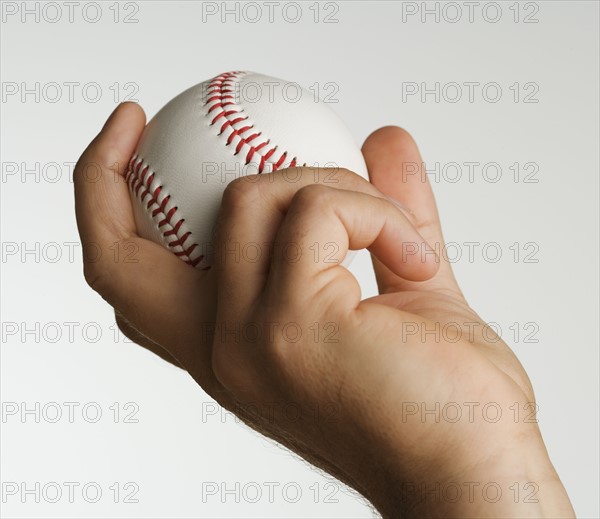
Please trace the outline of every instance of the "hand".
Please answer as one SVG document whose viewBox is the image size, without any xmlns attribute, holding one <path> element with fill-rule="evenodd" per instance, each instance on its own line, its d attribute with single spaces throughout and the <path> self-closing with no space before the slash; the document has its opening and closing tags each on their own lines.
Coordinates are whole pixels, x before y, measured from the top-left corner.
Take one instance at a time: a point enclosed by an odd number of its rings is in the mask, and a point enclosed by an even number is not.
<svg viewBox="0 0 600 519">
<path fill-rule="evenodd" d="M 145 117 L 141 108 L 135 103 L 120 104 L 107 121 L 99 134 L 82 154 L 74 170 L 75 202 L 77 221 L 84 252 L 84 273 L 87 281 L 115 310 L 117 323 L 126 336 L 175 365 L 185 368 L 215 399 L 220 400 L 221 387 L 211 369 L 211 344 L 209 340 L 202 340 L 203 323 L 214 321 L 216 301 L 215 277 L 212 273 L 191 268 L 163 247 L 137 235 L 128 188 L 123 177 L 145 125 Z M 121 254 L 113 254 L 114 249 L 120 250 Z"/>
<path fill-rule="evenodd" d="M 77 217 L 84 249 L 134 245 L 137 263 L 117 263 L 107 254 L 85 265 L 86 280 L 115 308 L 123 332 L 149 349 L 187 370 L 209 394 L 250 424 L 346 482 L 368 497 L 385 516 L 573 516 L 569 501 L 549 461 L 536 424 L 514 420 L 508 408 L 516 402 L 521 407 L 535 400 L 525 371 L 505 344 L 481 333 L 483 322 L 467 305 L 446 262 L 428 251 L 443 244 L 431 188 L 420 178 L 401 179 L 403 163 L 422 163 L 412 139 L 399 129 L 381 129 L 369 138 L 363 149 L 374 186 L 349 172 L 338 171 L 338 183 L 325 186 L 316 170 L 303 169 L 299 182 L 291 184 L 275 174 L 237 181 L 227 188 L 220 215 L 215 269 L 207 272 L 195 271 L 161 247 L 137 236 L 126 186 L 120 175 L 130 158 L 145 122 L 139 107 L 127 103 L 118 108 L 80 160 L 75 173 Z M 361 301 L 358 283 L 344 267 L 324 260 L 342 260 L 347 248 L 370 248 L 382 296 Z M 413 407 L 445 408 L 452 403 L 477 403 L 473 421 L 426 420 Z M 460 502 L 433 502 L 412 488 L 437 484 L 463 484 Z M 515 503 L 508 487 L 516 482 L 538 484 L 537 504 Z M 505 497 L 490 505 L 478 490 L 489 481 L 500 485 Z M 486 422 L 478 412 L 486 403 L 496 403 L 504 413 L 498 422 Z M 420 334 L 437 325 L 460 330 L 457 340 Z M 247 244 L 257 248 L 260 260 L 226 252 Z M 98 182 L 87 182 L 85 172 L 90 164 L 100 165 L 102 173 Z M 401 211 L 384 197 L 384 193 L 412 209 L 412 213 Z M 471 503 L 465 482 L 479 482 Z M 161 272 L 161 283 L 149 284 L 156 271 Z"/>
<path fill-rule="evenodd" d="M 404 164 L 423 164 L 412 138 L 398 128 L 385 128 L 372 134 L 363 147 L 372 183 L 378 190 L 357 178 L 352 191 L 333 185 L 307 185 L 300 188 L 276 174 L 238 180 L 228 186 L 223 200 L 217 233 L 218 303 L 213 359 L 215 374 L 238 405 L 280 441 L 366 495 L 386 517 L 520 517 L 573 516 L 570 504 L 546 453 L 536 421 L 515 418 L 514 410 L 536 409 L 534 394 L 526 373 L 507 345 L 491 332 L 467 304 L 453 276 L 450 264 L 433 251 L 443 249 L 443 239 L 432 191 L 422 176 L 405 175 Z M 381 295 L 362 301 L 358 282 L 340 263 L 348 249 L 370 249 Z M 261 261 L 231 253 L 256 244 L 274 244 L 260 255 Z M 408 215 L 384 198 L 384 194 L 413 209 Z M 537 503 L 527 503 L 522 494 L 536 494 Z M 315 172 L 307 169 L 302 176 L 312 178 Z M 336 414 L 325 416 L 320 411 L 333 409 Z M 493 503 L 498 488 L 504 497 Z M 339 176 L 351 183 L 348 172 Z M 482 411 L 492 408 L 491 417 Z"/>
<path fill-rule="evenodd" d="M 233 410 L 237 405 L 215 376 L 212 367 L 213 340 L 209 330 L 214 326 L 216 311 L 216 274 L 214 270 L 202 271 L 191 268 L 163 247 L 137 235 L 129 193 L 124 177 L 128 163 L 135 150 L 145 124 L 145 116 L 142 109 L 135 103 L 123 103 L 117 107 L 104 126 L 79 159 L 74 172 L 75 202 L 77 222 L 84 252 L 84 275 L 89 285 L 95 290 L 114 308 L 117 324 L 127 337 L 171 363 L 188 371 L 204 390 L 227 409 Z M 357 182 L 353 175 L 347 185 L 348 190 Z M 306 177 L 298 188 L 312 181 Z M 155 275 L 160 271 L 160 281 Z"/>
</svg>

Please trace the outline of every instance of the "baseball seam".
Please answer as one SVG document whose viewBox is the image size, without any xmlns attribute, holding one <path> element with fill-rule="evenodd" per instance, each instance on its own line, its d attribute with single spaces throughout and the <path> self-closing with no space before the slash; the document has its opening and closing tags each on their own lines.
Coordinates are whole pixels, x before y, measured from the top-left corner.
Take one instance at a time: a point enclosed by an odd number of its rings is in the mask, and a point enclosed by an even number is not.
<svg viewBox="0 0 600 519">
<path fill-rule="evenodd" d="M 249 165 L 254 157 L 259 156 L 258 169 L 259 174 L 268 170 L 272 173 L 283 167 L 294 167 L 298 164 L 296 156 L 286 165 L 286 160 L 289 154 L 286 150 L 278 153 L 278 145 L 271 145 L 271 139 L 264 139 L 261 131 L 257 131 L 254 124 L 249 121 L 249 116 L 243 114 L 243 109 L 235 100 L 235 83 L 248 73 L 241 71 L 225 72 L 209 81 L 206 104 L 208 108 L 207 115 L 210 119 L 210 125 L 214 126 L 221 121 L 218 135 L 226 141 L 225 146 L 233 146 L 234 150 L 233 155 L 238 156 L 246 145 L 245 165 Z"/>
<path fill-rule="evenodd" d="M 211 117 L 210 126 L 214 126 L 221 120 L 218 136 L 225 138 L 225 146 L 234 145 L 234 156 L 238 156 L 247 145 L 245 165 L 249 164 L 255 156 L 259 157 L 258 174 L 268 170 L 272 172 L 284 167 L 294 167 L 298 164 L 295 156 L 287 165 L 286 160 L 289 154 L 286 150 L 276 155 L 278 145 L 271 146 L 271 139 L 261 139 L 262 132 L 254 130 L 256 125 L 248 122 L 248 116 L 240 115 L 244 109 L 235 103 L 234 96 L 234 83 L 247 73 L 240 71 L 234 71 L 221 74 L 210 80 L 207 89 L 207 98 L 204 105 L 208 107 L 206 116 Z M 141 156 L 135 154 L 130 161 L 125 180 L 131 192 L 145 207 L 161 234 L 164 243 L 174 254 L 182 259 L 188 264 L 203 270 L 210 270 L 210 266 L 202 262 L 206 258 L 201 252 L 199 244 L 194 241 L 192 233 L 186 225 L 182 213 L 174 202 L 172 195 L 166 192 L 158 177 Z"/>
<path fill-rule="evenodd" d="M 154 171 L 138 155 L 134 155 L 130 161 L 125 178 L 131 192 L 147 210 L 162 236 L 164 242 L 169 249 L 188 264 L 207 271 L 211 267 L 201 264 L 204 257 L 200 250 L 200 246 L 192 238 L 192 233 L 187 227 L 178 207 L 174 202 L 172 196 L 165 191 Z"/>
</svg>

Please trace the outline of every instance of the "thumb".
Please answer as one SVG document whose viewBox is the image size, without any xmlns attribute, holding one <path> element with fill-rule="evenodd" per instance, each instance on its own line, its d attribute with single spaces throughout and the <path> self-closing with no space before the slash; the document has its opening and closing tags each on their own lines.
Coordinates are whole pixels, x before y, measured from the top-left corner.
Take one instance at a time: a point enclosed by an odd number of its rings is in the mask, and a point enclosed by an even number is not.
<svg viewBox="0 0 600 519">
<path fill-rule="evenodd" d="M 400 204 L 409 215 L 418 231 L 437 253 L 440 269 L 434 278 L 422 283 L 411 282 L 399 277 L 373 257 L 373 261 L 380 293 L 402 290 L 420 290 L 451 289 L 460 293 L 452 272 L 450 263 L 444 259 L 443 249 L 444 245 L 440 222 L 434 197 L 420 153 L 415 142 L 408 132 L 398 127 L 388 126 L 377 130 L 368 137 L 363 146 L 362 150 L 367 166 L 371 182 L 383 193 Z"/>
</svg>

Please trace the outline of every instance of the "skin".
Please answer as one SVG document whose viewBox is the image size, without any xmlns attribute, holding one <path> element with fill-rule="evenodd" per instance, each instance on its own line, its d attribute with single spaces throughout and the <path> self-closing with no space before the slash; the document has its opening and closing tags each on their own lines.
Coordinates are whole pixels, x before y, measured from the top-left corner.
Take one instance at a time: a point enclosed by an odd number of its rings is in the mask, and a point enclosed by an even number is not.
<svg viewBox="0 0 600 519">
<path fill-rule="evenodd" d="M 115 310 L 118 325 L 130 339 L 187 371 L 210 396 L 263 434 L 279 442 L 360 492 L 386 517 L 575 517 L 569 499 L 550 461 L 535 419 L 530 418 L 536 402 L 528 376 L 510 348 L 489 330 L 464 299 L 447 260 L 433 251 L 443 250 L 443 238 L 432 189 L 421 175 L 403 175 L 405 164 L 423 164 L 414 140 L 401 128 L 388 127 L 375 131 L 362 146 L 371 182 L 343 169 L 326 176 L 324 171 L 302 168 L 295 183 L 278 173 L 237 180 L 227 185 L 215 234 L 213 268 L 203 272 L 190 267 L 161 246 L 137 236 L 128 190 L 122 176 L 146 122 L 142 109 L 133 103 L 120 104 L 80 158 L 74 174 L 77 221 L 84 249 L 84 273 L 87 281 Z M 363 301 L 357 280 L 340 264 L 349 248 L 370 250 L 380 295 Z M 114 254 L 85 254 L 92 250 L 111 250 L 135 251 L 135 262 L 116 261 Z M 236 246 L 245 251 L 249 243 L 255 248 L 252 257 L 232 253 Z M 101 167 L 101 175 L 90 182 L 87 172 L 92 165 Z M 437 327 L 447 333 L 422 333 Z M 160 283 L 147 282 L 159 273 Z M 498 486 L 503 496 L 495 500 Z"/>
</svg>

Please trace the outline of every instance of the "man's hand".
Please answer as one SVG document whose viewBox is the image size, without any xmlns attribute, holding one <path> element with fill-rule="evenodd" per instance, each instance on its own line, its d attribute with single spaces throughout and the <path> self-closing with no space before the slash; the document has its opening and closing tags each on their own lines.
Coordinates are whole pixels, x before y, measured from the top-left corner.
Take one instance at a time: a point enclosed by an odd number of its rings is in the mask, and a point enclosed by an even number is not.
<svg viewBox="0 0 600 519">
<path fill-rule="evenodd" d="M 84 252 L 84 272 L 87 282 L 114 308 L 119 326 L 128 337 L 167 360 L 185 369 L 217 400 L 221 385 L 215 380 L 211 367 L 211 341 L 202 339 L 203 323 L 214 321 L 216 294 L 213 274 L 191 268 L 166 249 L 137 235 L 128 188 L 123 177 L 145 124 L 145 117 L 141 108 L 135 103 L 124 103 L 115 110 L 100 132 L 80 157 L 74 172 L 75 196 L 77 221 Z"/>
<path fill-rule="evenodd" d="M 467 305 L 445 260 L 434 252 L 444 246 L 432 191 L 423 176 L 406 175 L 405 164 L 423 164 L 415 144 L 405 131 L 387 127 L 372 134 L 363 147 L 372 183 L 341 169 L 333 177 L 302 167 L 295 183 L 277 173 L 240 179 L 227 186 L 216 232 L 214 269 L 198 272 L 158 245 L 137 237 L 126 185 L 120 176 L 134 150 L 145 120 L 137 105 L 121 105 L 81 158 L 75 171 L 77 214 L 84 250 L 132 243 L 138 262 L 124 264 L 107 254 L 85 266 L 86 279 L 114 307 L 125 332 L 146 347 L 186 369 L 206 391 L 252 426 L 359 490 L 387 517 L 517 517 L 572 516 L 570 504 L 546 453 L 536 422 L 525 420 L 527 406 L 536 405 L 528 377 L 511 351 Z M 348 249 L 370 249 L 381 295 L 362 301 L 358 282 L 341 263 Z M 499 485 L 503 496 L 493 503 L 481 489 L 488 484 Z M 89 182 L 84 174 L 91 163 L 103 168 L 99 182 Z M 536 490 L 534 503 L 523 500 L 530 487 Z M 411 210 L 402 210 L 385 196 L 389 196 Z M 484 407 L 500 411 L 500 415 L 482 413 Z M 514 483 L 521 498 L 515 502 Z"/>
</svg>

